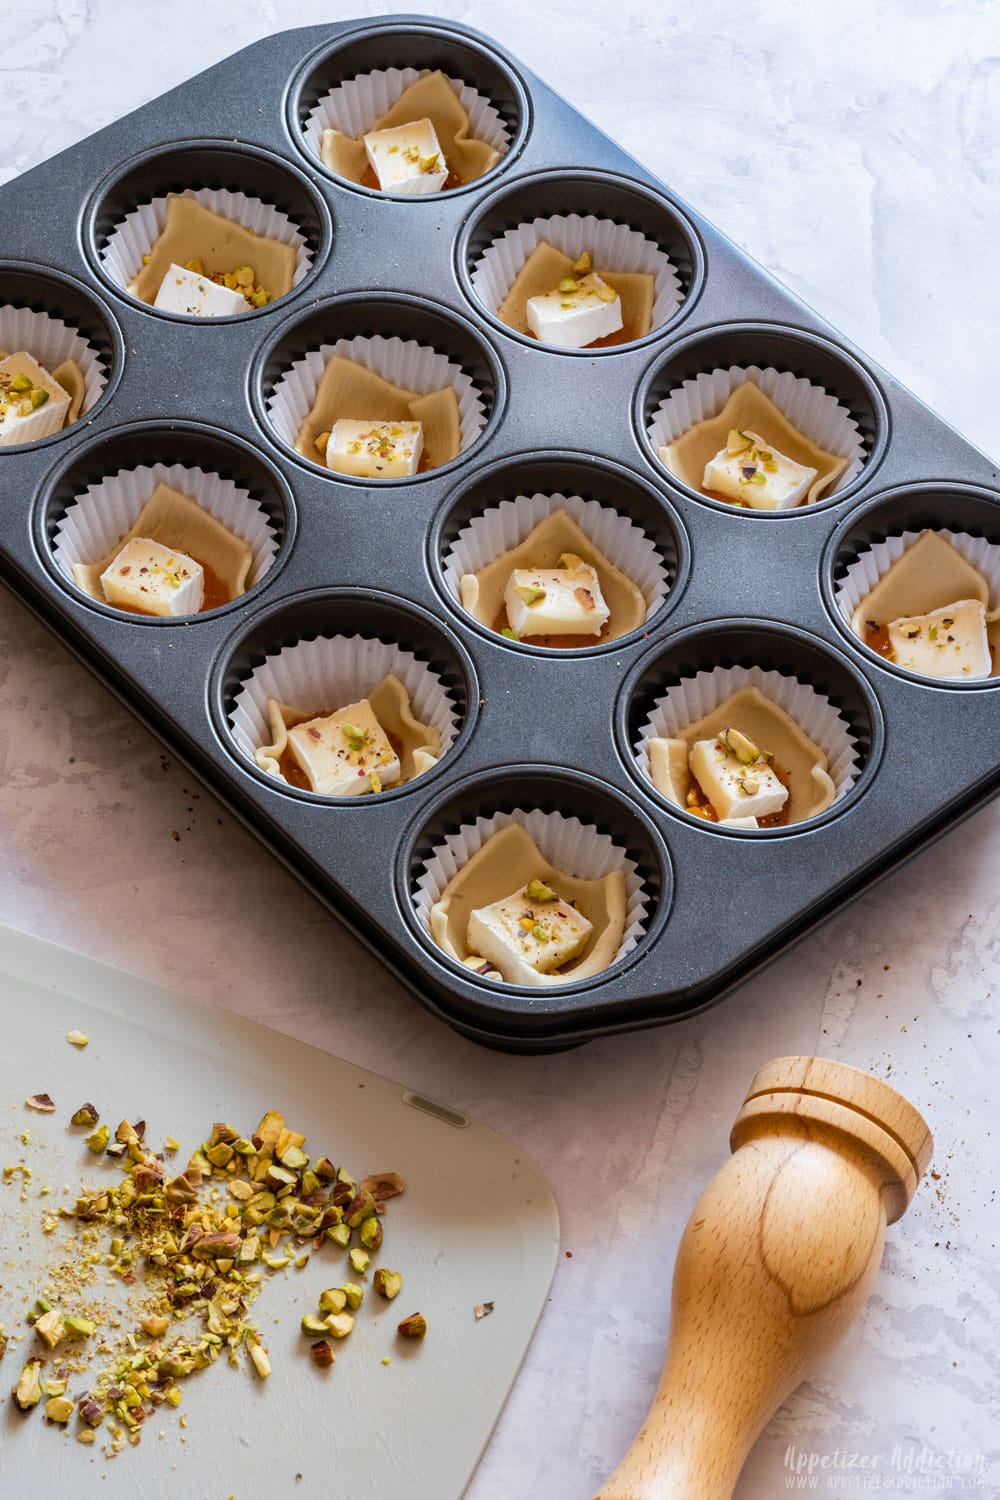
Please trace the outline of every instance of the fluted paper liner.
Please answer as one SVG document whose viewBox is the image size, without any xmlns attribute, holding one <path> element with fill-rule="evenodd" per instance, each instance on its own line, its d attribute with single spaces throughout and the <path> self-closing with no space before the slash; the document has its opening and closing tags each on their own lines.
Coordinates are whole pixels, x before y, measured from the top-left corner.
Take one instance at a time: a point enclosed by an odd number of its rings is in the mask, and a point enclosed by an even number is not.
<svg viewBox="0 0 1000 1500">
<path fill-rule="evenodd" d="M 593 215 L 572 214 L 538 218 L 508 230 L 483 252 L 471 272 L 471 283 L 482 304 L 495 316 L 523 266 L 540 242 L 545 241 L 575 261 L 587 250 L 597 270 L 652 273 L 654 277 L 652 328 L 660 326 L 672 317 L 683 301 L 680 280 L 667 254 L 653 241 L 628 226 Z M 592 191 L 599 196 L 599 185 Z"/>
<path fill-rule="evenodd" d="M 0 349 L 7 354 L 27 352 L 50 373 L 65 360 L 72 360 L 79 368 L 85 382 L 80 417 L 85 416 L 97 402 L 108 380 L 108 370 L 96 350 L 74 326 L 43 312 L 24 307 L 6 304 L 0 307 Z"/>
<path fill-rule="evenodd" d="M 451 595 L 460 603 L 460 577 L 480 571 L 500 555 L 517 547 L 542 520 L 563 508 L 607 561 L 627 575 L 645 596 L 648 620 L 663 604 L 670 587 L 666 563 L 654 545 L 638 525 L 609 506 L 574 495 L 536 493 L 504 501 L 469 521 L 453 542 L 443 561 L 444 579 Z M 580 645 L 592 644 L 583 638 Z"/>
<path fill-rule="evenodd" d="M 234 743 L 254 766 L 256 750 L 273 742 L 267 707 L 270 698 L 285 703 L 311 716 L 335 711 L 366 696 L 388 674 L 394 674 L 406 688 L 414 717 L 437 731 L 440 737 L 439 759 L 447 753 L 459 732 L 458 713 L 445 685 L 430 666 L 394 642 L 358 635 L 335 635 L 301 640 L 269 656 L 244 679 L 236 696 L 229 720 Z"/>
<path fill-rule="evenodd" d="M 644 934 L 650 898 L 639 870 L 623 848 L 608 835 L 573 816 L 537 810 L 516 809 L 509 813 L 499 813 L 464 824 L 434 848 L 416 879 L 412 898 L 418 919 L 430 938 L 430 912 L 447 885 L 490 838 L 513 821 L 519 824 L 530 834 L 549 863 L 569 874 L 585 880 L 599 880 L 618 869 L 624 876 L 626 899 L 625 931 L 613 964 L 633 950 Z M 569 971 L 561 981 L 568 985 L 575 981 Z M 600 982 L 601 974 L 591 976 L 591 983 Z M 547 986 L 556 976 L 546 976 Z"/>
<path fill-rule="evenodd" d="M 369 131 L 411 85 L 433 69 L 397 68 L 358 75 L 330 90 L 318 101 L 305 122 L 304 135 L 307 145 L 320 160 L 323 130 L 334 129 L 346 136 L 357 138 Z M 449 77 L 448 81 L 469 118 L 470 135 L 494 148 L 503 156 L 509 149 L 510 135 L 501 117 L 488 98 L 460 79 Z"/>
<path fill-rule="evenodd" d="M 455 391 L 459 409 L 461 450 L 465 450 L 476 440 L 487 421 L 483 397 L 471 378 L 460 366 L 432 348 L 415 340 L 358 336 L 352 339 L 341 339 L 332 344 L 325 344 L 293 363 L 279 378 L 267 403 L 268 416 L 279 437 L 293 450 L 303 422 L 313 407 L 326 364 L 336 354 L 364 366 L 391 383 L 424 394 L 450 385 Z M 317 458 L 317 466 L 325 472 L 333 473 Z"/>
<path fill-rule="evenodd" d="M 277 208 L 255 197 L 225 189 L 184 189 L 178 196 L 193 198 L 205 207 L 255 233 L 296 248 L 296 261 L 292 287 L 298 285 L 310 269 L 313 257 L 304 236 L 294 222 Z M 143 257 L 149 254 L 166 225 L 167 196 L 162 196 L 139 205 L 115 226 L 100 255 L 103 268 L 113 283 L 128 292 L 142 269 Z"/>
<path fill-rule="evenodd" d="M 181 464 L 160 464 L 119 472 L 89 487 L 72 501 L 57 526 L 53 542 L 53 556 L 61 572 L 72 582 L 74 563 L 94 564 L 104 558 L 131 528 L 158 484 L 163 484 L 187 496 L 250 546 L 253 556 L 247 580 L 247 589 L 262 579 L 273 564 L 279 546 L 277 534 L 264 508 L 244 489 L 217 474 Z"/>
<path fill-rule="evenodd" d="M 850 483 L 862 469 L 866 458 L 864 440 L 850 412 L 821 386 L 791 372 L 755 366 L 718 368 L 684 381 L 660 402 L 647 429 L 648 439 L 659 462 L 659 449 L 672 443 L 698 423 L 718 415 L 735 389 L 748 380 L 756 383 L 804 437 L 827 452 L 848 460 L 845 468 L 824 493 L 824 499 Z"/>
<path fill-rule="evenodd" d="M 718 667 L 681 680 L 656 701 L 634 747 L 636 762 L 643 775 L 651 781 L 648 757 L 648 741 L 653 738 L 675 738 L 689 726 L 710 713 L 729 697 L 744 688 L 754 687 L 782 709 L 827 756 L 829 775 L 835 787 L 833 805 L 844 798 L 861 772 L 859 752 L 847 721 L 825 696 L 793 676 L 757 667 Z"/>
</svg>

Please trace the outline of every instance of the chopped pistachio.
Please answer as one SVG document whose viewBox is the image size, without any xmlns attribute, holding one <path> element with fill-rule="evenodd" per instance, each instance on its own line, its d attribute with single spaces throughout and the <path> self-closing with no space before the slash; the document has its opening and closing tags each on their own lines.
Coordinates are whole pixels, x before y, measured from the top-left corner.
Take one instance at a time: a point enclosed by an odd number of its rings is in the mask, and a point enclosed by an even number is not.
<svg viewBox="0 0 1000 1500">
<path fill-rule="evenodd" d="M 403 1279 L 400 1273 L 383 1268 L 379 1268 L 374 1272 L 373 1283 L 376 1292 L 388 1300 L 393 1300 L 398 1294 L 402 1287 Z"/>
<path fill-rule="evenodd" d="M 514 591 L 529 607 L 544 600 L 546 596 L 546 589 L 525 584 L 523 585 L 516 585 Z"/>
<path fill-rule="evenodd" d="M 47 1378 L 44 1382 L 45 1392 L 47 1396 L 59 1396 L 64 1394 L 68 1383 L 67 1378 Z"/>
<path fill-rule="evenodd" d="M 52 1308 L 36 1319 L 34 1326 L 36 1335 L 44 1342 L 47 1348 L 51 1350 L 55 1349 L 65 1336 L 68 1330 L 65 1326 L 62 1313 Z"/>
<path fill-rule="evenodd" d="M 489 1301 L 474 1306 L 474 1315 L 477 1322 L 493 1313 L 494 1309 L 494 1301 Z"/>
<path fill-rule="evenodd" d="M 64 1319 L 64 1326 L 67 1333 L 72 1337 L 81 1339 L 91 1336 L 95 1330 L 95 1324 L 89 1319 L 82 1317 L 72 1316 Z"/>
<path fill-rule="evenodd" d="M 85 1138 L 85 1143 L 94 1154 L 99 1155 L 104 1152 L 108 1145 L 110 1133 L 109 1126 L 105 1124 L 98 1127 L 92 1134 Z"/>
<path fill-rule="evenodd" d="M 67 1423 L 72 1414 L 74 1409 L 73 1401 L 64 1395 L 58 1395 L 47 1400 L 44 1409 L 46 1417 L 51 1421 L 58 1423 Z"/>
<path fill-rule="evenodd" d="M 100 1117 L 95 1106 L 90 1103 L 85 1103 L 71 1116 L 71 1124 L 75 1126 L 96 1126 Z"/>
<path fill-rule="evenodd" d="M 47 1093 L 37 1093 L 28 1097 L 25 1101 L 26 1107 L 33 1109 L 39 1112 L 49 1113 L 55 1111 L 56 1107 L 55 1103 Z"/>
<path fill-rule="evenodd" d="M 335 1313 L 343 1311 L 346 1306 L 347 1300 L 345 1291 L 341 1288 L 332 1288 L 321 1292 L 319 1300 L 319 1308 L 325 1313 Z"/>
<path fill-rule="evenodd" d="M 349 1258 L 351 1267 L 355 1274 L 363 1276 L 367 1271 L 371 1258 L 366 1250 L 359 1248 L 352 1248 L 349 1253 Z"/>
<path fill-rule="evenodd" d="M 746 776 L 740 779 L 738 783 L 741 791 L 744 795 L 751 796 L 755 795 L 760 789 L 760 783 L 758 778 Z"/>
<path fill-rule="evenodd" d="M 335 1356 L 332 1348 L 325 1338 L 311 1344 L 310 1352 L 313 1360 L 320 1368 L 327 1368 L 335 1364 Z"/>
<path fill-rule="evenodd" d="M 725 726 L 718 736 L 720 742 L 743 764 L 750 765 L 760 758 L 761 751 L 750 739 L 739 730 L 731 726 Z"/>
<path fill-rule="evenodd" d="M 94 1398 L 88 1395 L 80 1399 L 77 1405 L 78 1413 L 82 1421 L 88 1424 L 91 1428 L 95 1428 L 103 1422 L 104 1414 L 100 1403 Z"/>
<path fill-rule="evenodd" d="M 736 428 L 729 430 L 727 441 L 727 454 L 733 457 L 754 447 L 754 439 Z"/>
<path fill-rule="evenodd" d="M 573 273 L 584 274 L 592 269 L 593 262 L 589 252 L 584 251 L 572 267 Z"/>
<path fill-rule="evenodd" d="M 500 632 L 502 636 L 515 641 L 519 641 L 521 639 L 511 627 L 504 627 Z"/>
<path fill-rule="evenodd" d="M 403 1319 L 397 1326 L 397 1331 L 400 1336 L 407 1338 L 422 1338 L 426 1336 L 427 1330 L 426 1318 L 418 1312 Z"/>
<path fill-rule="evenodd" d="M 325 1327 L 333 1337 L 339 1340 L 345 1338 L 351 1333 L 355 1321 L 352 1315 L 347 1311 L 328 1315 L 325 1321 Z"/>
<path fill-rule="evenodd" d="M 343 1288 L 347 1301 L 347 1305 L 352 1311 L 356 1311 L 360 1307 L 364 1294 L 363 1289 L 359 1284 L 349 1282 L 344 1284 Z"/>
<path fill-rule="evenodd" d="M 549 902 L 557 899 L 556 893 L 549 886 L 539 879 L 531 879 L 526 886 L 526 894 L 529 900 L 536 902 Z"/>
<path fill-rule="evenodd" d="M 301 1320 L 301 1331 L 308 1336 L 315 1337 L 322 1335 L 327 1331 L 327 1321 L 324 1317 L 308 1312 Z"/>
<path fill-rule="evenodd" d="M 326 1229 L 325 1233 L 328 1240 L 342 1248 L 346 1248 L 349 1243 L 351 1234 L 350 1228 L 347 1224 L 341 1223 Z"/>
<path fill-rule="evenodd" d="M 40 1361 L 34 1360 L 28 1362 L 23 1369 L 13 1392 L 14 1404 L 23 1412 L 38 1404 L 41 1399 L 42 1391 L 40 1376 Z"/>
<path fill-rule="evenodd" d="M 271 1367 L 269 1357 L 263 1346 L 258 1343 L 249 1345 L 249 1355 L 259 1378 L 265 1379 L 271 1374 Z"/>
<path fill-rule="evenodd" d="M 150 1315 L 143 1318 L 140 1325 L 144 1332 L 152 1339 L 158 1339 L 169 1329 L 169 1319 L 161 1315 Z"/>
<path fill-rule="evenodd" d="M 89 1042 L 89 1037 L 78 1030 L 72 1030 L 66 1034 L 66 1041 L 70 1044 L 79 1048 L 85 1048 Z"/>
<path fill-rule="evenodd" d="M 377 1215 L 363 1221 L 360 1227 L 359 1236 L 362 1245 L 366 1250 L 373 1251 L 378 1250 L 381 1246 L 383 1238 L 383 1231 L 381 1221 Z"/>
<path fill-rule="evenodd" d="M 170 1136 L 165 1138 L 164 1145 L 165 1152 L 172 1155 L 179 1151 L 180 1147 L 179 1142 L 174 1138 Z"/>
</svg>

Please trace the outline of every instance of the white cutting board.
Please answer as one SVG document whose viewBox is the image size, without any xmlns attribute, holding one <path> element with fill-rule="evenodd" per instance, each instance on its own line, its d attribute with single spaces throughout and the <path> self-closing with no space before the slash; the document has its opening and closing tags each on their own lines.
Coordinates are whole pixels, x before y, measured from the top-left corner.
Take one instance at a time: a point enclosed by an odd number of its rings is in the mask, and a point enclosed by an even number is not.
<svg viewBox="0 0 1000 1500">
<path fill-rule="evenodd" d="M 151 1495 L 187 1500 L 459 1500 L 492 1430 L 529 1343 L 550 1286 L 558 1250 L 558 1221 L 551 1194 L 539 1171 L 510 1143 L 478 1123 L 411 1095 L 405 1088 L 296 1041 L 65 950 L 0 926 L 0 1166 L 24 1160 L 34 1173 L 25 1204 L 19 1177 L 0 1187 L 0 1320 L 13 1337 L 0 1368 L 0 1494 L 21 1500 L 114 1500 Z M 387 1205 L 380 1262 L 404 1273 L 404 1289 L 391 1305 L 368 1290 L 354 1329 L 328 1372 L 314 1368 L 298 1324 L 324 1287 L 352 1279 L 345 1255 L 331 1246 L 313 1255 L 306 1269 L 280 1271 L 266 1282 L 250 1314 L 270 1348 L 273 1375 L 261 1383 L 244 1363 L 232 1370 L 223 1360 L 182 1383 L 186 1430 L 169 1407 L 146 1420 L 142 1443 L 107 1462 L 99 1443 L 90 1449 L 75 1441 L 76 1417 L 66 1433 L 14 1408 L 9 1391 L 37 1342 L 24 1321 L 64 1232 L 41 1234 L 41 1210 L 70 1200 L 62 1193 L 109 1170 L 86 1149 L 68 1117 L 88 1100 L 113 1130 L 122 1117 L 147 1119 L 147 1141 L 158 1147 L 168 1134 L 180 1140 L 179 1164 L 220 1119 L 249 1134 L 267 1108 L 279 1108 L 315 1154 L 326 1153 L 358 1176 L 381 1169 L 401 1172 L 408 1190 Z M 407 1344 L 394 1335 L 400 1317 L 423 1311 L 430 1327 L 426 1340 Z M 58 1106 L 54 1115 L 27 1111 L 24 1098 L 47 1091 Z M 82 1052 L 64 1041 L 73 1028 L 91 1038 Z M 496 1312 L 477 1322 L 472 1308 L 493 1300 Z M 86 1378 L 73 1378 L 69 1395 L 86 1388 Z"/>
</svg>

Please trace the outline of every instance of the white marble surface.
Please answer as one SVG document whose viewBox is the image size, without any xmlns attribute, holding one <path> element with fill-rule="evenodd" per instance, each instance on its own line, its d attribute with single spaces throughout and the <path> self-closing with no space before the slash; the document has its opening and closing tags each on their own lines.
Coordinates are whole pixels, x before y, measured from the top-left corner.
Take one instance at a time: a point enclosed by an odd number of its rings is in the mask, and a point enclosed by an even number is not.
<svg viewBox="0 0 1000 1500">
<path fill-rule="evenodd" d="M 491 1056 L 429 1019 L 155 744 L 17 603 L 0 596 L 0 918 L 170 984 L 180 944 L 194 963 L 199 997 L 259 1019 L 456 1104 L 517 1140 L 547 1171 L 560 1207 L 566 1249 L 538 1335 L 469 1494 L 471 1500 L 513 1495 L 586 1500 L 629 1443 L 654 1388 L 667 1336 L 669 1272 L 678 1236 L 697 1192 L 726 1154 L 729 1126 L 757 1064 L 776 1054 L 822 1052 L 890 1077 L 925 1111 L 937 1137 L 937 1172 L 890 1235 L 883 1269 L 860 1323 L 769 1424 L 740 1481 L 739 1500 L 770 1500 L 788 1490 L 787 1445 L 805 1453 L 878 1455 L 883 1492 L 1000 1494 L 1000 1281 L 996 1260 L 997 991 L 1000 987 L 1000 806 L 989 807 L 700 1020 L 546 1059 Z M 986 450 L 999 456 L 997 246 L 1000 241 L 1000 12 L 994 0 L 850 0 L 837 7 L 780 0 L 706 0 L 682 7 L 583 0 L 571 9 L 500 0 L 424 8 L 495 32 L 544 77 Z M 245 0 L 234 8 L 137 0 L 40 0 L 23 26 L 5 26 L 0 62 L 0 182 L 240 47 L 276 29 L 377 11 L 366 4 Z M 940 1485 L 892 1466 L 895 1450 L 937 1457 Z M 818 1492 L 848 1491 L 861 1471 L 827 1467 Z M 111 826 L 129 830 L 113 862 L 98 853 Z M 970 1478 L 947 1466 L 950 1449 L 972 1466 Z"/>
</svg>

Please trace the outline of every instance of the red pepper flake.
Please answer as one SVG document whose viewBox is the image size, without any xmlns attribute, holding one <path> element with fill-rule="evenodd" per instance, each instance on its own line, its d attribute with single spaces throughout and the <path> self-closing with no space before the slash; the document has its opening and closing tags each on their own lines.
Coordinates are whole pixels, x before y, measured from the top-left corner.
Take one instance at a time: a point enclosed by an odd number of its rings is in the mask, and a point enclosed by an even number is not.
<svg viewBox="0 0 1000 1500">
<path fill-rule="evenodd" d="M 131 565 L 123 565 L 120 569 L 120 575 L 124 577 L 129 575 L 132 572 Z"/>
</svg>

